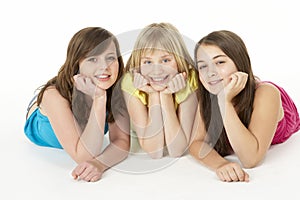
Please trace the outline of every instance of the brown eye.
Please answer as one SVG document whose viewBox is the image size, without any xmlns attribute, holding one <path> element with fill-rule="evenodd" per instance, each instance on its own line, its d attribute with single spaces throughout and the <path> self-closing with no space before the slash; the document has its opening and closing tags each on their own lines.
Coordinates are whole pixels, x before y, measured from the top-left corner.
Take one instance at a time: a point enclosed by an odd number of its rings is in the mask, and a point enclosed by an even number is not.
<svg viewBox="0 0 300 200">
<path fill-rule="evenodd" d="M 97 62 L 97 59 L 93 57 L 92 57 L 87 60 L 90 62 Z"/>
</svg>

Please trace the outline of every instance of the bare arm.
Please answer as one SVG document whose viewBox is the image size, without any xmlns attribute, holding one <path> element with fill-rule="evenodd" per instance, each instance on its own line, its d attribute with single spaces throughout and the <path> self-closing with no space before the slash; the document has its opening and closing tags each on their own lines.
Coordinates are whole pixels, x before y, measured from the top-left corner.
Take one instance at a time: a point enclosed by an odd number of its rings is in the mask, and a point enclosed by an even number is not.
<svg viewBox="0 0 300 200">
<path fill-rule="evenodd" d="M 254 102 L 253 111 L 250 123 L 248 128 L 241 122 L 233 106 L 230 102 L 226 101 L 224 103 L 220 103 L 220 106 L 223 107 L 225 112 L 222 113 L 222 117 L 229 141 L 234 151 L 239 158 L 244 167 L 250 168 L 256 166 L 264 157 L 270 145 L 276 129 L 278 121 L 281 119 L 282 115 L 280 115 L 281 104 L 280 95 L 279 91 L 273 86 L 265 84 L 261 86 L 256 90 Z"/>
<path fill-rule="evenodd" d="M 80 164 L 72 171 L 72 175 L 75 179 L 79 179 L 87 181 L 97 181 L 101 179 L 103 173 L 108 169 L 119 163 L 127 157 L 130 147 L 130 142 L 129 123 L 128 119 L 123 118 L 122 121 L 111 123 L 109 125 L 109 133 L 110 143 L 104 150 L 101 155 L 91 160 L 84 162 Z"/>
<path fill-rule="evenodd" d="M 125 92 L 124 91 L 124 95 L 129 114 L 138 137 L 142 149 L 146 151 L 152 158 L 159 158 L 163 156 L 164 138 L 163 125 L 163 121 L 161 111 L 160 101 L 158 92 L 149 93 L 149 107 L 145 106 L 140 100 L 133 96 Z"/>
<path fill-rule="evenodd" d="M 56 89 L 52 88 L 46 90 L 44 94 L 43 100 L 40 106 L 41 108 L 41 112 L 47 116 L 56 135 L 59 141 L 63 147 L 66 152 L 78 163 L 91 159 L 95 156 L 100 154 L 103 138 L 103 134 L 105 119 L 105 112 L 106 96 L 94 100 L 92 105 L 90 117 L 85 129 L 81 131 L 76 121 L 69 105 L 68 101 L 62 97 Z"/>
<path fill-rule="evenodd" d="M 167 146 L 170 156 L 174 157 L 178 157 L 182 155 L 188 148 L 190 141 L 197 105 L 197 98 L 196 93 L 192 93 L 185 101 L 178 105 L 178 110 L 176 111 L 173 100 L 172 94 L 167 94 L 161 93 L 160 96 L 161 100 L 161 104 L 163 111 L 163 116 L 165 135 L 166 146 Z"/>
<path fill-rule="evenodd" d="M 249 176 L 241 167 L 238 163 L 234 163 L 229 161 L 222 157 L 219 153 L 215 151 L 215 149 L 206 142 L 206 132 L 203 121 L 200 116 L 199 107 L 198 107 L 193 128 L 192 144 L 189 149 L 191 155 L 202 164 L 207 167 L 216 172 L 216 173 L 220 180 L 229 182 L 234 181 L 249 181 Z"/>
</svg>

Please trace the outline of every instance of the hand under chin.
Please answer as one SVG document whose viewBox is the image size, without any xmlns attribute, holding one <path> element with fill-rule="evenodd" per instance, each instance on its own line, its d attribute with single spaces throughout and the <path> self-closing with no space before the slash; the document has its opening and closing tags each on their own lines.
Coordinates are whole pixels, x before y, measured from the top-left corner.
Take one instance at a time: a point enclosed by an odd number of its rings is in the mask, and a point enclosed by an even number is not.
<svg viewBox="0 0 300 200">
<path fill-rule="evenodd" d="M 158 84 L 150 83 L 152 84 L 150 84 L 153 89 L 159 92 L 164 90 L 167 86 L 166 85 Z"/>
</svg>

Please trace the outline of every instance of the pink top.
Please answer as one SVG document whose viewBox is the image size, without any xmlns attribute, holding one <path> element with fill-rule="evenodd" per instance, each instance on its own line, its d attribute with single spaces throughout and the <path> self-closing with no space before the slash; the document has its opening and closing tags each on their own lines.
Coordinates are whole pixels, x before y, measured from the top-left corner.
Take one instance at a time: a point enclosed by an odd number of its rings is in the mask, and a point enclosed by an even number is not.
<svg viewBox="0 0 300 200">
<path fill-rule="evenodd" d="M 290 136 L 300 130 L 300 120 L 298 112 L 296 107 L 292 99 L 291 98 L 283 88 L 269 81 L 264 81 L 259 83 L 269 83 L 275 86 L 280 91 L 283 110 L 284 110 L 284 116 L 281 121 L 278 122 L 278 125 L 273 139 L 271 145 L 285 142 Z"/>
</svg>

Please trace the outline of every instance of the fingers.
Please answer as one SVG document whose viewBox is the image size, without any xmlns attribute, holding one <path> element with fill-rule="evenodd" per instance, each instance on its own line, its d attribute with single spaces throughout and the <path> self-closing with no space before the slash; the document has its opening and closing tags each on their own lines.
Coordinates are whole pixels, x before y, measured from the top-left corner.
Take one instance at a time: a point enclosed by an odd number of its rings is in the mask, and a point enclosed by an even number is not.
<svg viewBox="0 0 300 200">
<path fill-rule="evenodd" d="M 234 72 L 234 77 L 237 77 L 234 79 L 236 79 L 235 83 L 237 88 L 243 89 L 245 86 L 248 78 L 248 74 L 243 72 L 236 72 L 235 74 Z"/>
<path fill-rule="evenodd" d="M 231 84 L 237 88 L 243 89 L 245 86 L 248 78 L 248 74 L 243 72 L 239 72 L 241 71 L 234 73 L 230 76 L 231 81 L 230 79 L 230 84 Z"/>
<path fill-rule="evenodd" d="M 249 175 L 236 163 L 229 163 L 219 168 L 216 172 L 219 179 L 225 182 L 249 182 Z"/>
<path fill-rule="evenodd" d="M 132 75 L 133 76 L 137 73 L 139 73 L 137 69 L 135 68 L 131 69 L 129 69 L 129 71 Z"/>
<path fill-rule="evenodd" d="M 142 91 L 148 93 L 156 92 L 150 84 L 148 80 L 142 75 L 139 73 L 134 73 L 133 80 L 133 86 L 137 89 Z"/>
<path fill-rule="evenodd" d="M 101 179 L 102 174 L 96 167 L 89 163 L 85 162 L 81 164 L 80 164 L 72 171 L 72 175 L 75 180 L 83 180 L 89 182 L 93 182 L 97 181 Z"/>
<path fill-rule="evenodd" d="M 186 87 L 186 73 L 184 72 L 182 73 L 180 73 L 174 76 L 172 79 L 168 84 L 167 90 L 171 93 L 173 93 L 177 92 Z"/>
<path fill-rule="evenodd" d="M 185 81 L 187 79 L 187 75 L 186 72 L 183 72 L 181 73 Z"/>
<path fill-rule="evenodd" d="M 138 73 L 134 73 L 134 82 L 133 80 L 134 87 L 138 89 L 148 84 L 148 82 L 142 75 Z"/>
<path fill-rule="evenodd" d="M 248 74 L 243 72 L 236 72 L 232 74 L 227 78 L 228 84 L 225 86 L 224 91 L 224 95 L 225 100 L 230 102 L 230 101 L 244 89 L 248 79 Z M 220 94 L 219 96 L 221 97 Z"/>
<path fill-rule="evenodd" d="M 87 167 L 83 164 L 80 164 L 72 171 L 72 175 L 75 180 L 78 179 L 85 169 Z"/>
</svg>

